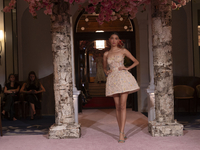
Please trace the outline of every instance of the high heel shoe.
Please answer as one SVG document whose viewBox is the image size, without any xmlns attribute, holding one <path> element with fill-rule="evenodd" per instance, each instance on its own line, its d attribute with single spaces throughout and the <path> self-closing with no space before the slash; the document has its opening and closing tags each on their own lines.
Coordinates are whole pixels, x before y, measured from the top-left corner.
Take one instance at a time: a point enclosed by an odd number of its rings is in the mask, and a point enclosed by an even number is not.
<svg viewBox="0 0 200 150">
<path fill-rule="evenodd" d="M 118 143 L 125 143 L 125 140 L 118 140 Z M 121 132 L 119 133 L 124 135 L 124 133 Z M 125 139 L 125 138 L 124 137 L 124 139 Z"/>
<path fill-rule="evenodd" d="M 127 140 L 127 138 L 125 134 L 123 133 L 122 133 L 124 136 L 124 140 Z"/>
</svg>

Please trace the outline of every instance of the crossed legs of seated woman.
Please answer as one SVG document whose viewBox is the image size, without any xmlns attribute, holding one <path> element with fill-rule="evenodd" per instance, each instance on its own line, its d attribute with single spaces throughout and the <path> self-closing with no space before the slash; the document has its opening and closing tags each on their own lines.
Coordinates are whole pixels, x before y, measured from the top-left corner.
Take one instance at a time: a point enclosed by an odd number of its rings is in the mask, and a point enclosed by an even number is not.
<svg viewBox="0 0 200 150">
<path fill-rule="evenodd" d="M 13 116 L 15 115 L 14 110 L 14 103 L 17 99 L 17 97 L 16 96 L 8 95 L 6 96 L 5 107 L 4 105 L 2 113 L 4 116 L 6 112 L 10 112 L 10 117 L 13 121 L 18 120 Z"/>
<path fill-rule="evenodd" d="M 31 119 L 34 119 L 34 114 L 35 116 L 36 112 L 35 108 L 40 108 L 40 102 L 39 102 L 37 97 L 36 95 L 40 93 L 45 92 L 45 88 L 43 86 L 39 81 L 37 78 L 37 77 L 34 71 L 31 71 L 28 76 L 27 82 L 23 84 L 23 85 L 20 91 L 21 92 L 26 94 L 26 100 L 30 103 L 30 107 Z"/>
<path fill-rule="evenodd" d="M 5 115 L 5 112 L 10 112 L 10 118 L 14 120 L 18 120 L 14 117 L 14 103 L 17 99 L 18 98 L 17 94 L 19 90 L 19 84 L 15 82 L 15 78 L 14 74 L 10 74 L 8 78 L 8 82 L 9 81 L 5 86 L 4 91 L 6 102 L 5 100 L 5 105 L 3 109 L 2 114 Z"/>
<path fill-rule="evenodd" d="M 40 109 L 40 104 L 36 95 L 34 94 L 27 94 L 26 96 L 26 100 L 29 102 L 30 106 L 30 111 L 31 119 L 34 119 L 34 117 L 36 114 L 36 108 L 39 109 Z"/>
</svg>

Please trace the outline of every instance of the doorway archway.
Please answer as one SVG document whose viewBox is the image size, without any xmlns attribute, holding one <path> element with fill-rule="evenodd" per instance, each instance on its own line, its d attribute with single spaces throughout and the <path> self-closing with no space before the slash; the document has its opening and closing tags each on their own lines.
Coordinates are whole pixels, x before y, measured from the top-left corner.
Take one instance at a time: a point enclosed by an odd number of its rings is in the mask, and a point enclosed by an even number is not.
<svg viewBox="0 0 200 150">
<path fill-rule="evenodd" d="M 89 63 L 88 59 L 89 58 L 84 56 L 88 54 L 87 44 L 85 46 L 81 46 L 81 43 L 93 43 L 97 40 L 108 40 L 110 36 L 113 32 L 118 32 L 119 35 L 124 44 L 126 49 L 127 49 L 131 52 L 133 56 L 136 56 L 136 50 L 135 33 L 135 29 L 133 21 L 126 17 L 122 17 L 119 19 L 112 22 L 107 22 L 100 26 L 96 20 L 98 14 L 86 14 L 82 11 L 77 18 L 75 24 L 74 31 L 74 46 L 75 74 L 76 86 L 78 90 L 81 90 L 82 85 L 86 82 L 88 83 L 93 81 L 89 78 L 88 74 L 90 69 L 88 67 Z M 127 107 L 132 108 L 132 110 L 137 111 L 138 111 L 138 108 L 137 93 L 134 93 L 129 95 L 127 102 Z M 130 72 L 134 75 L 137 80 L 137 73 L 136 68 L 133 68 Z M 86 60 L 82 59 L 86 57 Z M 87 85 L 86 88 L 88 88 Z M 105 50 L 106 52 L 106 47 Z"/>
</svg>

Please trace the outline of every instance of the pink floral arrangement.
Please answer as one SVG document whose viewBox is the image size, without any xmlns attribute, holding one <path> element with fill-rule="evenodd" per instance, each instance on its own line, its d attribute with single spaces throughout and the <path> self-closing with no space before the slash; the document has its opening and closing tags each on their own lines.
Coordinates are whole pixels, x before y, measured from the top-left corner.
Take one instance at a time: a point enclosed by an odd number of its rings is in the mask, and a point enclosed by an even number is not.
<svg viewBox="0 0 200 150">
<path fill-rule="evenodd" d="M 142 11 L 146 10 L 146 5 L 147 5 L 152 1 L 150 0 L 88 0 L 89 4 L 89 6 L 85 8 L 85 11 L 90 14 L 94 13 L 98 13 L 99 15 L 97 19 L 97 20 L 101 25 L 105 21 L 112 21 L 117 19 L 124 15 L 129 16 L 130 16 L 130 20 L 131 19 L 135 18 L 136 15 L 139 10 L 137 9 L 142 6 L 143 10 Z M 47 15 L 52 15 L 52 9 L 55 3 L 55 2 L 59 2 L 59 0 L 24 0 L 28 2 L 29 6 L 29 11 L 32 15 L 32 16 L 36 17 L 37 15 L 36 11 L 37 11 L 44 8 L 44 13 Z M 187 4 L 185 3 L 191 0 L 173 0 L 171 5 L 173 10 L 178 9 L 183 6 Z M 4 8 L 4 12 L 10 12 L 15 6 L 16 0 L 11 0 L 9 4 L 9 5 Z M 87 0 L 64 0 L 64 2 L 68 2 L 71 4 L 75 3 L 79 4 L 83 4 Z M 167 0 L 156 0 L 159 1 L 164 5 L 169 5 Z"/>
</svg>

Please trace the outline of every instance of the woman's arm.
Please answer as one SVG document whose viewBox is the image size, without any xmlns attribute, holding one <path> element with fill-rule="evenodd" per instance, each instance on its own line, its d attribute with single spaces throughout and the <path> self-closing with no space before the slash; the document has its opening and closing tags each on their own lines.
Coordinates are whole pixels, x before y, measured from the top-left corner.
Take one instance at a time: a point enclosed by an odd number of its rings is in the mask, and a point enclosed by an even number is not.
<svg viewBox="0 0 200 150">
<path fill-rule="evenodd" d="M 4 92 L 5 93 L 12 93 L 12 91 L 11 90 L 7 90 L 7 87 L 5 85 Z"/>
<path fill-rule="evenodd" d="M 19 90 L 20 86 L 19 86 L 15 89 L 10 89 L 9 91 L 5 85 L 4 92 L 5 93 L 15 93 L 19 92 Z"/>
<path fill-rule="evenodd" d="M 41 93 L 46 91 L 42 84 L 40 82 L 40 86 L 41 90 L 37 91 L 35 91 L 36 94 Z"/>
<path fill-rule="evenodd" d="M 133 68 L 139 64 L 138 60 L 126 49 L 123 50 L 125 55 L 126 56 L 134 62 L 131 66 L 127 67 L 123 66 L 118 68 L 120 69 L 118 70 L 129 70 Z"/>
<path fill-rule="evenodd" d="M 20 90 L 20 93 L 30 93 L 32 91 L 25 91 L 25 88 L 26 84 L 25 82 Z"/>
</svg>

